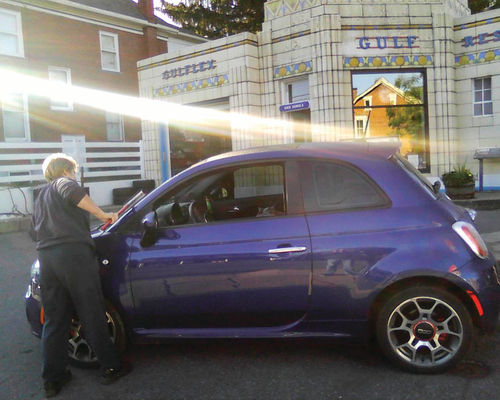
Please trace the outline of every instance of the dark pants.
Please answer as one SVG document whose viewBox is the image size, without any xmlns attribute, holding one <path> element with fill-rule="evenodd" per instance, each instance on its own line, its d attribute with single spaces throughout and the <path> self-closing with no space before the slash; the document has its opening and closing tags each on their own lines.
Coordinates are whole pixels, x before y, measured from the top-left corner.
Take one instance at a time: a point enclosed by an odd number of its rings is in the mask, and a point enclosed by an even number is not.
<svg viewBox="0 0 500 400">
<path fill-rule="evenodd" d="M 94 351 L 103 369 L 113 368 L 120 369 L 120 361 L 116 350 L 110 338 L 106 322 L 104 302 L 99 275 L 99 266 L 94 251 L 88 244 L 78 243 L 68 243 L 54 246 L 39 250 L 41 295 L 45 318 L 42 335 L 42 376 L 45 381 L 57 381 L 63 377 L 68 364 L 68 340 L 73 310 L 76 312 L 82 324 L 86 339 Z"/>
</svg>

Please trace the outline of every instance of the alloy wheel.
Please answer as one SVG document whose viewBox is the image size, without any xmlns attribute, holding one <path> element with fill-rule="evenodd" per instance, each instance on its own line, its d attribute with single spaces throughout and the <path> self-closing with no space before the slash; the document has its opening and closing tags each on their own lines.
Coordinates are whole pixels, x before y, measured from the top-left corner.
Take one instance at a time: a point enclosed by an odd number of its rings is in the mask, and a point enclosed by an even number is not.
<svg viewBox="0 0 500 400">
<path fill-rule="evenodd" d="M 72 320 L 68 342 L 68 354 L 70 358 L 78 362 L 88 364 L 90 365 L 97 362 L 97 358 L 89 343 L 87 341 L 84 335 L 82 325 L 77 318 L 73 318 Z M 117 332 L 115 323 L 109 312 L 106 312 L 107 325 L 111 340 L 115 344 Z"/>
<path fill-rule="evenodd" d="M 457 312 L 447 303 L 435 297 L 421 296 L 408 299 L 397 306 L 389 317 L 387 324 L 387 335 L 394 352 L 403 360 L 419 367 L 427 367 L 445 363 L 455 356 L 460 349 L 464 338 L 464 331 L 463 324 Z"/>
</svg>

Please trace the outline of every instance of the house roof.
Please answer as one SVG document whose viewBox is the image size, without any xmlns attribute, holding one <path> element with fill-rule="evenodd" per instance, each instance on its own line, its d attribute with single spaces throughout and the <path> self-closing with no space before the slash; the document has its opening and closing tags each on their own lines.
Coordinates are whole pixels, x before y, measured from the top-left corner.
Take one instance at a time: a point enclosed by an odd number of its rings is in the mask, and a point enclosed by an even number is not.
<svg viewBox="0 0 500 400">
<path fill-rule="evenodd" d="M 137 4 L 130 0 L 70 0 L 70 1 L 91 7 L 97 8 L 111 12 L 121 14 L 140 19 L 146 20 L 145 16 L 139 11 Z"/>
<path fill-rule="evenodd" d="M 138 4 L 131 0 L 68 0 L 74 3 L 78 3 L 82 5 L 99 9 L 110 12 L 127 16 L 146 21 L 148 21 L 146 17 L 142 14 L 138 7 Z M 155 16 L 155 23 L 172 28 L 177 30 L 184 31 L 177 26 L 170 24 L 166 22 L 160 18 Z"/>
<path fill-rule="evenodd" d="M 356 104 L 357 101 L 366 96 L 371 92 L 381 85 L 388 87 L 391 90 L 396 93 L 403 98 L 409 103 L 419 103 L 419 100 L 405 94 L 406 93 L 383 77 L 381 77 L 375 81 L 372 85 L 354 99 L 353 104 Z"/>
</svg>

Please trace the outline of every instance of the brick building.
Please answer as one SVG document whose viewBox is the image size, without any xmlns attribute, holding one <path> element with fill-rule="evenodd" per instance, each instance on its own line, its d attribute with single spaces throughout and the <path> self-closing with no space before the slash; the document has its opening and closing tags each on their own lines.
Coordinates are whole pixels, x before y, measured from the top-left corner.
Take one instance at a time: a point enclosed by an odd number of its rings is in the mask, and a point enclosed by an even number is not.
<svg viewBox="0 0 500 400">
<path fill-rule="evenodd" d="M 0 69 L 16 73 L 69 85 L 135 97 L 139 97 L 137 65 L 138 60 L 174 51 L 207 41 L 169 24 L 154 15 L 153 0 L 26 0 L 0 0 Z M 0 94 L 0 213 L 30 212 L 34 187 L 44 181 L 40 165 L 48 153 L 63 151 L 73 155 L 82 166 L 80 179 L 89 189 L 91 195 L 99 205 L 111 204 L 115 199 L 114 192 L 132 186 L 134 181 L 144 177 L 141 141 L 141 119 L 95 107 L 65 100 L 34 95 L 32 90 L 4 89 Z"/>
<path fill-rule="evenodd" d="M 135 96 L 139 95 L 137 71 L 137 60 L 172 51 L 205 41 L 154 16 L 153 0 L 139 0 L 138 5 L 131 0 L 0 0 L 0 66 L 37 77 L 79 86 Z M 61 135 L 83 135 L 87 141 L 138 141 L 141 137 L 141 123 L 139 119 L 111 113 L 76 104 L 60 102 L 19 93 L 12 93 L 0 103 L 0 141 L 56 142 L 61 140 Z"/>
</svg>

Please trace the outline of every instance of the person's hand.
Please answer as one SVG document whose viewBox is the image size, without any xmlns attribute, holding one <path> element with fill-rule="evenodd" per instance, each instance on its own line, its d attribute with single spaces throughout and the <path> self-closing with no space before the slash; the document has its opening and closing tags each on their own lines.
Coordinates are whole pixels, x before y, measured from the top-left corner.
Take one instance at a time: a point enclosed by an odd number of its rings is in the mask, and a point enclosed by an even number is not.
<svg viewBox="0 0 500 400">
<path fill-rule="evenodd" d="M 110 219 L 112 224 L 113 223 L 119 218 L 118 213 L 114 212 L 109 212 L 111 213 L 105 212 L 103 212 L 99 217 L 99 219 L 103 222 L 108 222 Z"/>
</svg>

